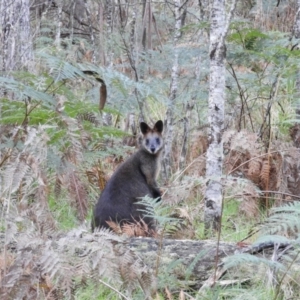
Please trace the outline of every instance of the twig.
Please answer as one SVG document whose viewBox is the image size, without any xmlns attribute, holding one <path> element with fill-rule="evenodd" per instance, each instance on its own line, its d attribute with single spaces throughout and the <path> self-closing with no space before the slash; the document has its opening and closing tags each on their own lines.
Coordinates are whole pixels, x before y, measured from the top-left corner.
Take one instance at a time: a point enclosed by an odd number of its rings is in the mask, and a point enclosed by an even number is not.
<svg viewBox="0 0 300 300">
<path fill-rule="evenodd" d="M 277 74 L 277 75 L 274 82 L 273 81 L 272 87 L 270 93 L 270 101 L 269 101 L 267 109 L 265 114 L 264 119 L 260 128 L 258 135 L 261 139 L 262 138 L 266 121 L 269 115 L 269 121 L 270 119 L 270 114 L 272 106 L 272 105 L 277 94 L 279 82 L 280 74 Z"/>
<path fill-rule="evenodd" d="M 272 193 L 279 194 L 287 196 L 292 196 L 290 197 L 299 198 L 300 200 L 300 196 L 298 196 L 293 194 L 276 191 L 272 191 L 268 190 L 266 191 L 261 191 L 261 193 Z"/>
<path fill-rule="evenodd" d="M 254 127 L 252 119 L 249 108 L 247 101 L 245 98 L 244 93 L 236 75 L 235 71 L 232 65 L 233 64 L 228 63 L 232 71 L 232 74 L 231 74 L 235 81 L 237 85 L 239 92 L 240 98 L 242 103 L 242 107 L 241 111 L 244 109 L 244 103 L 248 111 L 248 114 L 250 121 L 253 133 L 254 131 Z M 241 129 L 241 126 L 242 112 L 241 112 L 240 117 L 239 125 L 239 129 Z"/>
</svg>

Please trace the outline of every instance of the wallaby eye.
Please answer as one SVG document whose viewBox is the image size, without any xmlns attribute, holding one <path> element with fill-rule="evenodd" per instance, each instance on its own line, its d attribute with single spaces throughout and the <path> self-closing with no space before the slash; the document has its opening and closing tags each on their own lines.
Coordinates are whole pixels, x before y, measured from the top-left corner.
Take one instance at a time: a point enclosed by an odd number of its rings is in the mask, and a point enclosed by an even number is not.
<svg viewBox="0 0 300 300">
<path fill-rule="evenodd" d="M 160 139 L 158 138 L 156 138 L 156 142 L 159 146 L 160 142 Z"/>
<path fill-rule="evenodd" d="M 149 139 L 146 139 L 145 141 L 146 145 L 149 145 Z"/>
</svg>

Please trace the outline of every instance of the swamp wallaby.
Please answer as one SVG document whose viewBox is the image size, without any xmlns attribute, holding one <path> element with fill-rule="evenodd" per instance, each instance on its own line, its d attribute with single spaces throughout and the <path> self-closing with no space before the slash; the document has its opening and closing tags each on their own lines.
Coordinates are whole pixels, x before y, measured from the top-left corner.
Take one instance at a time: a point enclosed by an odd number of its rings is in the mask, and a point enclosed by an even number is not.
<svg viewBox="0 0 300 300">
<path fill-rule="evenodd" d="M 143 197 L 147 195 L 153 198 L 160 198 L 161 194 L 156 182 L 156 179 L 160 170 L 160 156 L 163 146 L 162 132 L 163 130 L 163 122 L 159 119 L 152 129 L 144 122 L 140 122 L 140 127 L 143 137 L 140 149 L 119 166 L 106 185 L 95 207 L 92 223 L 92 231 L 96 227 L 101 227 L 110 228 L 106 221 L 112 221 L 121 225 L 125 223 L 134 223 L 138 222 L 142 219 L 152 230 L 155 227 L 152 218 L 143 216 L 143 212 L 140 210 L 145 208 L 136 204 Z"/>
</svg>

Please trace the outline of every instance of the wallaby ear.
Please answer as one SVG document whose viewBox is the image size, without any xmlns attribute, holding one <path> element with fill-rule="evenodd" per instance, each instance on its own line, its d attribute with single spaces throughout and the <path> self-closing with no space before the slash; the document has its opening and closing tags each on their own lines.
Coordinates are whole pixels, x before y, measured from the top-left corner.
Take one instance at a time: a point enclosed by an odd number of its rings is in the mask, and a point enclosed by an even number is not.
<svg viewBox="0 0 300 300">
<path fill-rule="evenodd" d="M 160 119 L 159 122 L 158 120 L 154 126 L 153 130 L 158 132 L 161 133 L 162 133 L 163 129 L 163 123 Z"/>
<path fill-rule="evenodd" d="M 151 129 L 145 122 L 141 122 L 140 124 L 140 128 L 143 135 L 147 134 Z"/>
</svg>

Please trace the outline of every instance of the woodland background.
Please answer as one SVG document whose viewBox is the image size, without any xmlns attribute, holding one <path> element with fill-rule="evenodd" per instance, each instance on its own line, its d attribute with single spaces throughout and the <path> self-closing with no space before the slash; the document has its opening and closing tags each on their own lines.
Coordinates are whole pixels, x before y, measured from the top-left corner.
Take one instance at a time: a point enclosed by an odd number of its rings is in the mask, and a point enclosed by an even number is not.
<svg viewBox="0 0 300 300">
<path fill-rule="evenodd" d="M 209 83 L 209 37 L 211 1 L 89 0 L 59 1 L 2 0 L 0 4 L 1 29 L 0 78 L 0 189 L 1 237 L 4 241 L 0 256 L 0 299 L 146 299 L 263 299 L 300 299 L 299 271 L 295 264 L 299 253 L 300 175 L 300 152 L 299 98 L 300 92 L 299 1 L 256 0 L 238 1 L 227 36 L 225 124 L 222 134 L 224 160 L 222 181 L 223 195 L 222 230 L 218 237 L 223 241 L 251 243 L 259 237 L 261 241 L 271 241 L 278 244 L 287 242 L 295 248 L 293 255 L 283 255 L 288 267 L 276 258 L 256 260 L 250 256 L 234 256 L 227 268 L 238 268 L 257 263 L 259 270 L 244 287 L 240 281 L 225 287 L 218 285 L 200 292 L 189 285 L 186 274 L 191 270 L 181 270 L 185 280 L 178 282 L 173 276 L 176 262 L 170 262 L 169 268 L 145 271 L 145 267 L 126 247 L 126 240 L 115 233 L 102 231 L 89 238 L 97 240 L 98 246 L 76 259 L 72 256 L 77 250 L 66 252 L 68 240 L 60 238 L 67 234 L 80 236 L 90 230 L 91 212 L 106 182 L 116 168 L 138 145 L 139 121 L 144 120 L 150 124 L 159 119 L 168 120 L 166 143 L 171 151 L 166 151 L 159 183 L 164 194 L 162 205 L 145 199 L 151 213 L 158 219 L 159 237 L 179 239 L 204 239 L 203 213 L 206 178 L 206 151 L 209 145 L 207 116 Z M 180 11 L 181 28 L 176 28 L 176 6 Z M 267 282 L 265 273 L 272 270 Z M 51 244 L 59 239 L 59 246 Z"/>
</svg>

